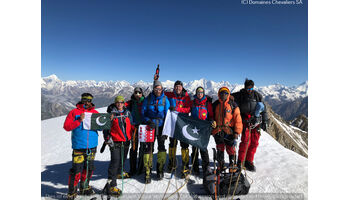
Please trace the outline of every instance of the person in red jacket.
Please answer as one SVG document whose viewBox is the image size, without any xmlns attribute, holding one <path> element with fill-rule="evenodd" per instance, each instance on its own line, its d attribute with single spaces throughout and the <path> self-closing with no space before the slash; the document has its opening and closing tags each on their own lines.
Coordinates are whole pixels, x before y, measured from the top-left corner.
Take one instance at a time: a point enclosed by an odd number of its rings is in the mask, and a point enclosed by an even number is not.
<svg viewBox="0 0 350 200">
<path fill-rule="evenodd" d="M 196 89 L 196 93 L 192 102 L 191 109 L 191 116 L 194 118 L 203 120 L 212 121 L 213 120 L 212 99 L 208 96 L 205 95 L 205 92 L 203 87 L 199 87 Z M 199 175 L 199 163 L 198 156 L 199 152 L 200 152 L 202 160 L 202 165 L 203 175 L 204 179 L 209 171 L 210 173 L 209 164 L 209 155 L 207 150 L 197 150 L 199 149 L 193 146 L 192 147 L 192 152 L 191 156 L 193 165 L 192 169 L 194 173 L 195 174 Z M 211 134 L 209 131 L 207 134 Z"/>
<path fill-rule="evenodd" d="M 177 80 L 174 85 L 174 91 L 172 92 L 165 92 L 165 94 L 168 98 L 170 103 L 170 108 L 168 108 L 172 111 L 176 111 L 182 113 L 190 113 L 191 107 L 191 100 L 187 92 L 183 87 L 183 83 L 181 81 Z M 180 142 L 181 147 L 182 167 L 182 178 L 186 177 L 189 172 L 189 144 L 182 142 Z M 177 140 L 173 138 L 170 138 L 169 151 L 169 156 L 168 171 L 171 172 L 172 170 L 176 168 L 176 159 L 175 161 L 176 152 Z"/>
<path fill-rule="evenodd" d="M 131 137 L 134 127 L 131 123 L 132 121 L 132 117 L 130 111 L 127 110 L 124 104 L 125 100 L 123 96 L 117 96 L 115 99 L 115 104 L 111 104 L 107 109 L 107 113 L 112 113 L 112 124 L 110 132 L 106 131 L 104 133 L 105 142 L 109 145 L 111 154 L 111 159 L 108 170 L 108 179 L 105 188 L 108 195 L 117 196 L 121 195 L 121 190 L 117 187 L 117 183 L 116 179 L 118 174 L 122 174 L 124 177 L 124 168 L 127 155 L 130 143 Z"/>
<path fill-rule="evenodd" d="M 85 112 L 90 113 L 98 113 L 95 109 L 94 105 L 92 102 L 93 96 L 89 93 L 83 93 L 81 96 L 81 101 L 76 104 L 76 108 L 70 111 L 65 120 L 63 128 L 67 131 L 72 131 L 72 135 L 71 137 L 73 153 L 72 154 L 72 168 L 70 169 L 70 173 L 68 183 L 68 192 L 67 199 L 74 199 L 77 195 L 77 186 L 80 180 L 80 194 L 85 195 L 91 195 L 95 193 L 91 187 L 89 186 L 89 182 L 95 168 L 94 164 L 94 160 L 96 152 L 96 148 L 98 143 L 98 135 L 97 131 L 83 129 L 83 121 L 85 117 Z"/>
</svg>

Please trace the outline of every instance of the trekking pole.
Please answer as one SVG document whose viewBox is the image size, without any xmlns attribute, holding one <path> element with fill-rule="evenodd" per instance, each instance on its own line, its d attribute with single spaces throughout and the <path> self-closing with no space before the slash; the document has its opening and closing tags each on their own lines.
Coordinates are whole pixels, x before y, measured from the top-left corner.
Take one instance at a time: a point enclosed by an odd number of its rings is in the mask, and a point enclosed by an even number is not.
<svg viewBox="0 0 350 200">
<path fill-rule="evenodd" d="M 122 160 L 122 167 L 121 171 L 122 177 L 122 188 L 121 195 L 120 196 L 124 195 L 123 194 L 124 178 L 124 142 L 122 142 L 121 150 Z"/>
<path fill-rule="evenodd" d="M 215 148 L 211 148 L 213 149 L 213 153 L 214 169 L 214 182 L 215 180 L 214 187 L 214 199 L 217 200 L 217 186 L 218 188 L 217 183 L 216 169 L 216 165 L 217 155 L 216 150 Z"/>
</svg>

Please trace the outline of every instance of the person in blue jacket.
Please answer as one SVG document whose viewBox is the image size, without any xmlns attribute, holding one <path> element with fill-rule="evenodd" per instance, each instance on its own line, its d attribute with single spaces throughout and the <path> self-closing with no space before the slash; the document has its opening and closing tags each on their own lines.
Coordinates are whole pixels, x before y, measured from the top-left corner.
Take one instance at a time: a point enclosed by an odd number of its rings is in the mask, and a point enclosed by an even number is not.
<svg viewBox="0 0 350 200">
<path fill-rule="evenodd" d="M 150 126 L 151 129 L 155 129 L 156 138 L 158 141 L 157 166 L 157 178 L 161 180 L 164 176 L 164 167 L 166 160 L 166 151 L 164 143 L 167 137 L 162 135 L 163 128 L 166 115 L 170 105 L 168 98 L 164 94 L 162 85 L 160 81 L 156 80 L 153 84 L 153 90 L 143 102 L 142 109 L 143 122 Z M 154 148 L 154 142 L 149 143 L 145 143 L 144 159 L 145 175 L 145 182 L 146 184 L 151 182 L 152 155 Z"/>
<path fill-rule="evenodd" d="M 95 106 L 92 102 L 93 96 L 89 93 L 82 93 L 81 101 L 76 104 L 76 108 L 70 111 L 65 120 L 63 128 L 67 131 L 72 131 L 71 139 L 73 152 L 72 155 L 72 167 L 70 170 L 68 185 L 68 199 L 74 199 L 77 195 L 77 186 L 80 180 L 80 194 L 85 195 L 91 195 L 95 193 L 89 184 L 90 179 L 93 173 L 94 167 L 94 160 L 96 152 L 96 148 L 98 143 L 98 135 L 97 131 L 91 130 L 87 130 L 83 129 L 83 121 L 85 117 L 85 113 L 99 113 L 95 110 Z"/>
</svg>

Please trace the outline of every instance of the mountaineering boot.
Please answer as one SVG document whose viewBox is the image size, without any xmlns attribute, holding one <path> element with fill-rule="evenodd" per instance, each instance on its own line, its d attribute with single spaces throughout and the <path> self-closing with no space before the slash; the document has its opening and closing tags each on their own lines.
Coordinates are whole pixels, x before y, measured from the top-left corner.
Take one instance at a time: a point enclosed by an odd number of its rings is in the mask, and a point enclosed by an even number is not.
<svg viewBox="0 0 350 200">
<path fill-rule="evenodd" d="M 121 174 L 119 174 L 117 175 L 117 179 L 123 179 L 121 178 L 127 179 L 125 178 L 130 178 L 130 177 L 129 173 L 128 173 L 124 171 L 123 173 L 123 177 L 122 178 Z"/>
<path fill-rule="evenodd" d="M 237 169 L 234 162 L 234 157 L 236 156 L 232 155 L 229 155 L 229 173 L 235 173 L 233 172 L 237 171 Z"/>
<path fill-rule="evenodd" d="M 116 187 L 118 186 L 112 186 L 114 187 L 111 186 L 109 190 L 109 195 L 117 197 L 121 195 L 122 191 L 118 188 Z"/>
<path fill-rule="evenodd" d="M 77 197 L 77 193 L 73 193 L 71 194 L 67 194 L 67 200 L 73 200 Z"/>
<path fill-rule="evenodd" d="M 147 184 L 151 183 L 151 178 L 152 162 L 152 156 L 154 155 L 148 154 L 144 154 L 144 159 L 143 157 L 145 172 L 145 184 Z"/>
<path fill-rule="evenodd" d="M 158 180 L 162 180 L 164 176 L 164 167 L 166 160 L 166 152 L 164 151 L 160 151 L 159 153 L 158 151 L 157 158 L 157 178 Z"/>
<path fill-rule="evenodd" d="M 182 178 L 186 178 L 189 174 L 190 173 L 189 168 L 189 150 L 187 149 L 181 149 L 182 159 L 182 172 L 181 176 Z"/>
<path fill-rule="evenodd" d="M 106 184 L 103 190 L 103 194 L 104 193 L 108 195 L 112 195 L 111 196 L 117 197 L 121 195 L 121 190 L 117 188 L 116 184 L 115 186 L 111 185 L 112 181 L 111 179 L 108 179 Z"/>
<path fill-rule="evenodd" d="M 69 190 L 67 196 L 67 200 L 74 200 L 77 196 L 77 186 L 73 187 L 75 188 L 69 188 Z"/>
<path fill-rule="evenodd" d="M 253 172 L 256 172 L 256 168 L 253 163 L 249 161 L 245 161 L 245 166 L 246 170 Z"/>
<path fill-rule="evenodd" d="M 91 186 L 87 186 L 86 188 L 80 187 L 80 194 L 83 195 L 91 195 L 95 194 L 95 192 L 92 188 Z"/>
<path fill-rule="evenodd" d="M 170 147 L 169 150 L 169 162 L 167 168 L 167 170 L 170 174 L 171 172 L 176 166 L 176 157 L 175 159 L 176 153 L 176 148 L 174 147 Z"/>
</svg>

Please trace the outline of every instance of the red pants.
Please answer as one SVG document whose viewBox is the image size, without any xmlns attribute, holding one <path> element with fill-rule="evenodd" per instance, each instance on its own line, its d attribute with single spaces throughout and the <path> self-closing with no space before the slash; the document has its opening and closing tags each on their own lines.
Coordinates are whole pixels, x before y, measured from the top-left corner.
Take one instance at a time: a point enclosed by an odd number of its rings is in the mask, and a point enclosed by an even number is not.
<svg viewBox="0 0 350 200">
<path fill-rule="evenodd" d="M 249 130 L 245 123 L 242 135 L 241 140 L 239 147 L 239 151 L 238 160 L 242 162 L 243 162 L 247 146 L 248 146 L 246 158 L 246 161 L 253 162 L 256 151 L 259 144 L 259 140 L 260 136 L 259 127 L 257 127 L 253 129 L 251 129 L 250 138 L 249 135 Z M 249 139 L 249 143 L 248 141 Z"/>
</svg>

